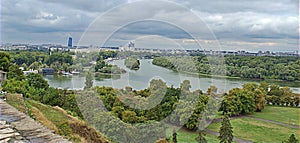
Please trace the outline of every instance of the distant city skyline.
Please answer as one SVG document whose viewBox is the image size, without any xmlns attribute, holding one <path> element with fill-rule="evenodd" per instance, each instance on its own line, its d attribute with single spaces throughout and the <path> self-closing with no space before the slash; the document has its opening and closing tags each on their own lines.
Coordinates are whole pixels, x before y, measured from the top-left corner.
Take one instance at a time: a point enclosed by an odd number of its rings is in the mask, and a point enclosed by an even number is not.
<svg viewBox="0 0 300 143">
<path fill-rule="evenodd" d="M 171 6 L 161 6 L 164 11 L 155 11 L 155 9 L 161 5 L 155 5 L 155 1 L 150 1 L 138 4 L 133 9 L 121 8 L 116 12 L 111 9 L 128 5 L 134 5 L 137 0 L 116 0 L 112 1 L 98 0 L 87 0 L 83 2 L 67 0 L 62 1 L 56 0 L 1 0 L 1 43 L 11 43 L 44 44 L 42 43 L 67 45 L 66 40 L 71 34 L 73 39 L 73 45 L 94 45 L 101 46 L 101 42 L 93 39 L 86 43 L 80 43 L 81 37 L 92 22 L 98 17 L 107 13 L 106 10 L 112 10 L 111 14 L 103 20 L 106 25 L 103 25 L 105 32 L 112 32 L 110 28 L 125 20 L 131 19 L 133 16 L 138 17 L 149 17 L 153 18 L 162 17 L 174 17 L 177 24 L 188 23 L 196 30 L 199 28 L 197 23 L 193 23 L 193 19 L 187 14 L 190 12 L 195 14 L 209 27 L 217 40 L 211 39 L 205 39 L 205 34 L 199 36 L 198 40 L 203 44 L 212 45 L 221 45 L 222 50 L 227 50 L 236 51 L 240 50 L 251 51 L 299 51 L 299 2 L 296 0 L 241 0 L 237 2 L 229 0 L 216 0 L 212 1 L 204 0 L 172 0 L 170 1 L 186 8 L 188 12 L 182 11 Z M 195 49 L 198 49 L 189 35 L 169 25 L 155 22 L 140 22 L 140 23 L 129 25 L 122 27 L 114 37 L 111 37 L 111 41 L 107 43 L 107 46 L 116 46 L 125 45 L 132 40 L 136 40 L 136 46 L 145 48 L 154 47 L 172 47 L 178 43 Z M 124 13 L 129 14 L 125 17 L 120 15 Z M 213 51 L 218 48 L 212 47 Z M 154 3 L 150 6 L 149 7 L 149 3 Z"/>
</svg>

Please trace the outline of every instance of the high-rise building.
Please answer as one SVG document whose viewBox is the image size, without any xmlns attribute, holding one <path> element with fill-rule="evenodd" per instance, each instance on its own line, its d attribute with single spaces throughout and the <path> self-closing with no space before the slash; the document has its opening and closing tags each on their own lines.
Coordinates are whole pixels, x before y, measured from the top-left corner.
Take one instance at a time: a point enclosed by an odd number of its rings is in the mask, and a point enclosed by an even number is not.
<svg viewBox="0 0 300 143">
<path fill-rule="evenodd" d="M 68 47 L 72 47 L 72 37 L 69 37 L 68 40 Z"/>
</svg>

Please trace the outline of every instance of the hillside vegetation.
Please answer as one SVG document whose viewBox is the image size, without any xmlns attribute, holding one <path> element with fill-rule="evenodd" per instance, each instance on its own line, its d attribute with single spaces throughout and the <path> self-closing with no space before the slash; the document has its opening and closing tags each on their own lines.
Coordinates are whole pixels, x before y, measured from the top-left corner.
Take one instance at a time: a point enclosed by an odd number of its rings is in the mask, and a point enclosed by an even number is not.
<svg viewBox="0 0 300 143">
<path fill-rule="evenodd" d="M 31 117 L 45 126 L 52 130 L 57 134 L 61 135 L 65 137 L 73 142 L 98 142 L 102 143 L 109 142 L 106 138 L 93 128 L 83 121 L 76 118 L 68 114 L 66 111 L 59 107 L 54 107 L 47 105 L 45 105 L 36 101 L 32 100 L 28 100 L 24 101 L 22 97 L 22 95 L 14 94 L 8 94 L 7 97 L 7 102 L 16 108 L 20 111 L 26 113 Z"/>
</svg>

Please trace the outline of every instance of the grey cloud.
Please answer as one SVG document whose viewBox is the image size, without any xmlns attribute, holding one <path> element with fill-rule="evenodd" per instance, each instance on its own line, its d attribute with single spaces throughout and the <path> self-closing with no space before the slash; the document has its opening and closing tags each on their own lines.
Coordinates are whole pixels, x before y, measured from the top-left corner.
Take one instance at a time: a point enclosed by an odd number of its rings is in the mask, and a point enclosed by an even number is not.
<svg viewBox="0 0 300 143">
<path fill-rule="evenodd" d="M 297 0 L 188 0 L 187 2 L 183 3 L 185 6 L 190 7 L 197 10 L 215 13 L 223 13 L 244 12 L 256 12 L 263 13 L 280 14 L 278 15 L 285 14 L 298 14 L 299 4 Z M 173 0 L 176 2 L 180 3 L 184 0 Z"/>
<path fill-rule="evenodd" d="M 298 24 L 299 20 L 297 16 L 281 15 L 275 15 L 260 13 L 249 12 L 227 13 L 221 13 L 215 14 L 209 13 L 197 12 L 200 17 L 212 28 L 218 37 L 223 38 L 237 38 L 241 37 L 248 38 L 257 38 L 255 37 L 264 38 L 262 37 L 269 38 L 271 37 L 276 38 L 298 38 L 298 31 L 299 27 Z"/>
<path fill-rule="evenodd" d="M 128 1 L 126 0 L 38 0 L 45 3 L 54 3 L 63 5 L 67 7 L 77 9 L 86 11 L 101 12 L 108 10 L 120 4 L 125 3 Z"/>
<path fill-rule="evenodd" d="M 2 10 L 2 19 L 3 29 L 7 29 L 11 28 L 22 31 L 31 32 L 39 32 L 72 31 L 77 31 L 80 29 L 82 32 L 94 18 L 96 14 L 88 12 L 78 10 L 74 9 L 66 9 L 63 5 L 51 4 L 43 5 L 44 3 L 39 1 L 33 0 L 30 2 L 22 0 L 14 2 L 12 1 L 4 0 L 2 4 L 3 9 Z"/>
<path fill-rule="evenodd" d="M 47 39 L 51 41 L 58 41 L 68 33 L 73 33 L 78 40 L 80 36 L 86 30 L 91 22 L 100 15 L 117 6 L 122 6 L 116 11 L 112 12 L 99 24 L 103 27 L 98 32 L 96 28 L 96 35 L 100 32 L 109 33 L 111 29 L 114 29 L 124 22 L 137 17 L 141 19 L 145 17 L 156 19 L 157 18 L 166 18 L 171 19 L 174 23 L 185 24 L 192 31 L 198 31 L 205 25 L 197 23 L 193 16 L 188 15 L 190 9 L 199 16 L 209 27 L 216 36 L 227 48 L 239 46 L 244 46 L 249 49 L 251 48 L 258 48 L 246 42 L 258 43 L 265 43 L 276 42 L 276 45 L 269 45 L 268 48 L 279 46 L 283 47 L 285 45 L 290 49 L 298 49 L 299 13 L 298 15 L 299 5 L 297 0 L 186 0 L 171 0 L 186 7 L 186 10 L 180 10 L 176 7 L 165 4 L 159 5 L 152 1 L 148 1 L 152 3 L 144 3 L 137 7 L 129 8 L 122 5 L 128 2 L 127 0 L 114 0 L 110 1 L 100 0 L 79 0 L 75 1 L 67 0 L 3 0 L 1 4 L 1 9 L 2 37 L 3 41 L 11 41 L 15 39 L 22 41 L 32 41 L 36 38 L 35 42 Z M 138 24 L 134 24 L 121 28 L 113 38 L 125 42 L 131 39 L 138 37 L 150 35 L 159 35 L 168 38 L 177 40 L 190 38 L 186 33 L 178 29 L 173 26 L 156 22 L 142 22 Z M 202 40 L 206 38 L 207 33 L 197 33 L 198 38 Z M 155 11 L 158 7 L 161 10 Z M 261 47 L 266 45 L 260 44 Z"/>
</svg>

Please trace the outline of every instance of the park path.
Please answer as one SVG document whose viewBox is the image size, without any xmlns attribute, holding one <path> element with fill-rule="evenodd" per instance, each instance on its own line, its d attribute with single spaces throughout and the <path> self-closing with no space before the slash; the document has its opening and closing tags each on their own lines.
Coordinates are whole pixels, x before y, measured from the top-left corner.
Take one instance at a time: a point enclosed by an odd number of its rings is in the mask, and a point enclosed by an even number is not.
<svg viewBox="0 0 300 143">
<path fill-rule="evenodd" d="M 29 117 L 25 114 L 19 111 L 13 107 L 2 100 L 0 100 L 0 142 L 19 142 L 23 143 L 32 142 L 41 142 L 58 143 L 56 142 L 64 143 L 68 143 L 71 142 L 67 140 L 60 136 L 55 134 L 50 130 L 44 126 Z"/>
<path fill-rule="evenodd" d="M 298 126 L 284 123 L 271 120 L 260 118 L 248 115 L 241 115 L 243 116 L 238 116 L 230 117 L 230 119 L 243 118 L 250 118 L 255 120 L 262 121 L 270 123 L 279 125 L 287 127 L 296 129 L 300 129 L 300 127 Z M 212 130 L 205 129 L 204 132 L 208 134 L 213 134 L 211 135 L 219 136 L 219 133 Z M 252 141 L 249 141 L 234 137 L 234 139 L 233 140 L 240 143 L 252 143 Z M 217 123 L 222 121 L 222 119 L 221 118 L 217 118 L 213 120 L 212 123 Z"/>
<path fill-rule="evenodd" d="M 243 116 L 241 117 L 248 118 L 249 118 L 257 120 L 266 122 L 275 124 L 283 126 L 292 128 L 296 129 L 300 129 L 300 127 L 295 125 L 288 124 L 284 123 L 271 120 L 260 118 L 252 116 L 246 115 L 247 116 Z"/>
<path fill-rule="evenodd" d="M 279 125 L 287 127 L 296 129 L 300 129 L 300 127 L 296 125 L 293 125 L 280 122 L 266 119 L 256 117 L 248 115 L 242 115 L 238 116 L 230 117 L 230 119 L 243 118 L 250 118 L 255 120 L 262 121 L 270 123 Z M 212 123 L 214 123 L 221 122 L 222 120 L 221 118 L 217 118 L 213 120 Z"/>
</svg>

